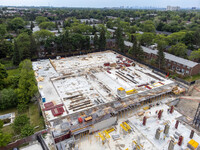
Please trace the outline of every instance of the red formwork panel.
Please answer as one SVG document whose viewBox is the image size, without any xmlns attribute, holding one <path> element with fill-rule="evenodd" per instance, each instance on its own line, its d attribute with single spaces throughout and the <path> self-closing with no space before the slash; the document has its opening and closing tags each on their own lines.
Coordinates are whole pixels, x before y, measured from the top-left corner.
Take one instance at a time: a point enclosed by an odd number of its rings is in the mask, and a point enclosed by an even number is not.
<svg viewBox="0 0 200 150">
<path fill-rule="evenodd" d="M 52 106 L 44 109 L 42 109 L 46 111 L 50 110 L 63 106 L 63 104 L 59 104 L 59 105 Z"/>
<path fill-rule="evenodd" d="M 52 113 L 54 116 L 55 117 L 63 114 L 64 110 L 63 107 L 59 107 L 57 108 L 51 109 Z"/>
<path fill-rule="evenodd" d="M 49 108 L 54 106 L 53 102 L 47 102 L 49 103 L 45 103 L 44 106 L 44 107 L 48 109 Z"/>
<path fill-rule="evenodd" d="M 110 63 L 104 63 L 104 66 L 110 66 Z"/>
</svg>

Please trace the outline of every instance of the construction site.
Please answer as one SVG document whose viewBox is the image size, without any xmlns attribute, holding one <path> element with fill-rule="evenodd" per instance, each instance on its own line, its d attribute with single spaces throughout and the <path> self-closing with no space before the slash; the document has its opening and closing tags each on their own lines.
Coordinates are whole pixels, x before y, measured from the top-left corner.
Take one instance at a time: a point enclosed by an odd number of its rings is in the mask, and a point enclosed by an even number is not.
<svg viewBox="0 0 200 150">
<path fill-rule="evenodd" d="M 168 76 L 163 75 L 131 59 L 112 51 L 103 51 L 105 52 L 89 53 L 91 54 L 63 58 L 58 56 L 56 59 L 48 59 L 32 62 L 41 98 L 39 102 L 45 121 L 46 127 L 50 130 L 52 141 L 52 148 L 60 150 L 70 149 L 83 150 L 102 150 L 106 149 L 123 150 L 132 150 L 136 149 L 151 150 L 160 150 L 199 149 L 200 137 L 197 130 L 193 129 L 192 126 L 199 127 L 200 121 L 200 107 L 195 110 L 194 121 L 190 117 L 190 123 L 183 122 L 177 119 L 183 116 L 175 107 L 181 104 L 180 99 L 191 99 L 194 101 L 200 102 L 197 96 L 194 99 L 186 95 L 188 88 L 174 80 L 169 79 Z"/>
</svg>

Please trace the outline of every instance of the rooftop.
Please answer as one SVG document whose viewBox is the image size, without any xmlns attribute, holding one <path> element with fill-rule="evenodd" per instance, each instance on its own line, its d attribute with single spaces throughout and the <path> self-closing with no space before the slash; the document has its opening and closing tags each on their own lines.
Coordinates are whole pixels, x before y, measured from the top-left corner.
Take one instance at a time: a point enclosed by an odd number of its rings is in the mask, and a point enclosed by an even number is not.
<svg viewBox="0 0 200 150">
<path fill-rule="evenodd" d="M 168 53 L 164 52 L 165 56 L 165 58 L 171 61 L 176 62 L 189 67 L 193 67 L 199 64 L 197 63 L 192 61 L 179 57 L 176 56 Z M 143 50 L 145 53 L 157 55 L 158 50 L 153 50 L 149 48 L 142 46 Z M 133 45 L 134 44 L 128 41 L 124 41 L 124 44 L 129 47 L 132 47 Z"/>
</svg>

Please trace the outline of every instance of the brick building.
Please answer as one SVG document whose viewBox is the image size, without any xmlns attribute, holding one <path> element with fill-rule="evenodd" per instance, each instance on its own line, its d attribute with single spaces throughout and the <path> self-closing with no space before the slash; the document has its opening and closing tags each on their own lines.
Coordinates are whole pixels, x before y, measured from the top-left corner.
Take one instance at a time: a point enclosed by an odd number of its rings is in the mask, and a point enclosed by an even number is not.
<svg viewBox="0 0 200 150">
<path fill-rule="evenodd" d="M 166 67 L 170 70 L 177 72 L 178 74 L 187 75 L 195 75 L 200 73 L 200 64 L 196 62 L 192 61 L 179 57 L 176 56 L 168 53 L 164 52 L 165 56 L 165 61 Z M 157 58 L 157 54 L 158 50 L 153 50 L 149 48 L 145 47 L 142 47 L 145 54 L 145 57 L 148 59 L 155 59 Z M 131 42 L 125 41 L 124 44 L 128 47 L 132 47 L 132 43 Z"/>
</svg>

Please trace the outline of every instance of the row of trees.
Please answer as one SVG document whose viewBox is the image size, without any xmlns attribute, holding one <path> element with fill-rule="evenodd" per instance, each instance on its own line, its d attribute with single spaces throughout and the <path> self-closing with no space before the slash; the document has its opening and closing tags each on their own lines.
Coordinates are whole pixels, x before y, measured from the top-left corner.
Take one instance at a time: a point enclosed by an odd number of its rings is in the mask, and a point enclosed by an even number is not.
<svg viewBox="0 0 200 150">
<path fill-rule="evenodd" d="M 21 62 L 19 66 L 20 71 L 20 75 L 18 76 L 10 76 L 8 79 L 8 75 L 5 69 L 1 63 L 0 66 L 0 80 L 1 84 L 0 99 L 0 110 L 2 110 L 18 106 L 19 110 L 23 112 L 27 105 L 37 92 L 37 87 L 35 79 L 33 70 L 32 69 L 32 64 L 30 60 L 25 60 Z"/>
</svg>

